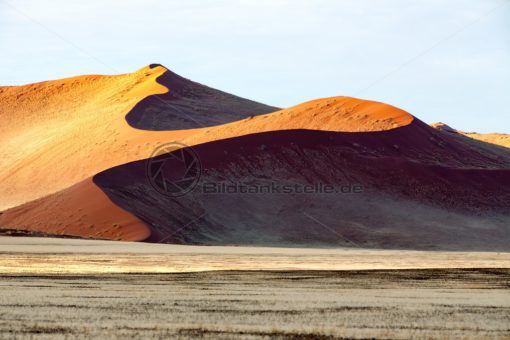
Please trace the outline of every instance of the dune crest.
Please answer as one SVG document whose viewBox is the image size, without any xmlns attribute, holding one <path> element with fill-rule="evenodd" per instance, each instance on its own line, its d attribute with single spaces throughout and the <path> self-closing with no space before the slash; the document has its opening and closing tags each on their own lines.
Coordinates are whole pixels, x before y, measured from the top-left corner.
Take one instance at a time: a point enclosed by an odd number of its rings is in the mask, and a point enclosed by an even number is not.
<svg viewBox="0 0 510 340">
<path fill-rule="evenodd" d="M 8 122 L 1 136 L 0 195 L 4 197 L 0 209 L 11 208 L 0 213 L 0 228 L 34 231 L 50 234 L 111 239 L 198 244 L 309 245 L 428 249 L 506 249 L 510 236 L 506 226 L 510 221 L 510 154 L 500 147 L 471 139 L 460 134 L 429 126 L 405 111 L 387 104 L 349 97 L 334 97 L 314 100 L 282 110 L 215 90 L 181 77 L 159 65 L 151 65 L 131 74 L 116 76 L 88 76 L 0 89 L 1 116 Z M 161 144 L 175 141 L 192 147 L 203 165 L 202 182 L 219 184 L 240 183 L 318 185 L 362 184 L 364 191 L 358 195 L 304 193 L 253 195 L 226 194 L 206 195 L 198 189 L 180 198 L 165 197 L 150 184 L 147 175 L 147 162 L 153 150 Z M 321 223 L 328 225 L 328 233 Z"/>
<path fill-rule="evenodd" d="M 407 124 L 414 119 L 408 113 L 385 104 L 344 97 L 338 97 L 312 101 L 289 109 L 280 110 L 278 114 L 268 114 L 254 119 L 250 124 L 234 124 L 221 129 L 203 128 L 151 132 L 133 128 L 126 123 L 126 117 L 133 111 L 140 111 L 135 106 L 149 98 L 156 103 L 164 103 L 158 96 L 176 91 L 162 86 L 159 79 L 169 73 L 167 68 L 151 65 L 130 74 L 115 76 L 83 76 L 13 87 L 1 87 L 0 92 L 0 117 L 5 122 L 0 128 L 0 143 L 3 147 L 0 151 L 0 193 L 4 198 L 0 204 L 0 209 L 12 207 L 64 189 L 101 171 L 120 164 L 147 157 L 156 146 L 166 141 L 185 139 L 190 145 L 215 139 L 228 138 L 245 134 L 284 129 L 315 129 L 337 131 L 374 131 L 392 128 Z M 265 111 L 271 108 L 247 100 L 245 109 L 253 114 L 258 109 Z M 165 124 L 180 125 L 178 120 L 167 120 Z M 159 112 L 166 109 L 158 106 Z M 231 96 L 222 92 L 220 96 Z M 235 108 L 240 108 L 237 100 Z"/>
<path fill-rule="evenodd" d="M 166 88 L 155 81 L 166 69 L 145 67 L 134 73 L 115 76 L 82 76 L 13 87 L 1 87 L 0 92 L 0 118 L 3 122 L 0 126 L 0 194 L 2 198 L 0 209 L 17 205 L 59 191 L 87 178 L 100 171 L 117 164 L 116 159 L 127 160 L 126 153 L 137 153 L 136 149 L 129 148 L 120 136 L 124 134 L 125 116 L 135 104 L 147 96 L 167 92 Z"/>
</svg>

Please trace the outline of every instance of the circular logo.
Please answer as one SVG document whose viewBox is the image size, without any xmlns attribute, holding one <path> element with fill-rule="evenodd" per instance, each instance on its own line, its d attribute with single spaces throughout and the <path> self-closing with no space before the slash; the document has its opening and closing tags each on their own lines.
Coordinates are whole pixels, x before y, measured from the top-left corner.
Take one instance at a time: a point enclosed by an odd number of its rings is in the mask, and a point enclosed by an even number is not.
<svg viewBox="0 0 510 340">
<path fill-rule="evenodd" d="M 177 142 L 172 142 L 161 145 L 154 150 L 147 162 L 146 174 L 152 187 L 162 194 L 173 197 L 179 197 L 193 190 L 199 181 L 201 173 L 201 164 L 197 155 L 191 147 Z"/>
</svg>

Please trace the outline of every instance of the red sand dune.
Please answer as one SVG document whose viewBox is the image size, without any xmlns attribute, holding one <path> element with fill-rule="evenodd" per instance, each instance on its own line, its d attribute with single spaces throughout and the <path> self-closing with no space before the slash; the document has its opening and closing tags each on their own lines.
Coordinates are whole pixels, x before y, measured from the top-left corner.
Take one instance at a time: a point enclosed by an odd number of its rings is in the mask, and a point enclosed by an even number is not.
<svg viewBox="0 0 510 340">
<path fill-rule="evenodd" d="M 27 203 L 6 212 L 4 218 L 9 222 L 5 223 L 14 229 L 29 230 L 47 234 L 58 235 L 78 236 L 102 239 L 139 241 L 147 239 L 151 234 L 150 228 L 130 213 L 114 205 L 91 180 L 87 179 L 70 188 Z"/>
<path fill-rule="evenodd" d="M 3 153 L 0 168 L 2 207 L 7 208 L 0 216 L 0 227 L 52 234 L 111 239 L 207 244 L 330 245 L 431 249 L 507 249 L 510 239 L 510 171 L 510 157 L 499 147 L 430 127 L 404 111 L 386 104 L 347 97 L 319 99 L 270 113 L 274 108 L 227 94 L 187 80 L 159 66 L 151 66 L 129 75 L 79 77 L 18 87 L 0 88 L 0 115 L 7 123 L 0 132 Z M 154 190 L 146 176 L 147 159 L 158 144 L 176 140 L 193 147 L 202 164 L 203 174 L 196 190 L 181 197 L 168 197 Z M 201 191 L 203 183 L 233 183 L 272 184 L 362 184 L 362 194 L 208 194 Z"/>
</svg>

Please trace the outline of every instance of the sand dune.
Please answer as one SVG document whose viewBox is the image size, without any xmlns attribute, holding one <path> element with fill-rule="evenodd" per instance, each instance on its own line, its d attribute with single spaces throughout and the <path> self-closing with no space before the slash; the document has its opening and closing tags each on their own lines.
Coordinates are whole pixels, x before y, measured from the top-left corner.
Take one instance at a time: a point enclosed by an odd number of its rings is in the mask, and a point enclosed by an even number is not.
<svg viewBox="0 0 510 340">
<path fill-rule="evenodd" d="M 505 148 L 469 138 L 443 126 L 430 127 L 409 113 L 387 104 L 348 97 L 335 97 L 315 100 L 281 110 L 209 88 L 181 77 L 158 65 L 152 65 L 131 74 L 116 76 L 87 76 L 16 87 L 0 88 L 0 115 L 8 124 L 2 125 L 0 179 L 1 208 L 11 208 L 0 214 L 0 227 L 49 234 L 111 239 L 195 244 L 312 245 L 430 249 L 508 249 L 510 213 L 510 155 Z M 159 144 L 178 141 L 194 148 L 204 170 L 197 190 L 178 198 L 162 195 L 150 185 L 147 176 L 147 159 Z M 364 192 L 356 194 L 279 193 L 261 194 L 205 194 L 201 188 L 204 183 L 255 183 L 259 185 L 343 185 L 360 184 Z"/>
<path fill-rule="evenodd" d="M 427 129 L 426 125 L 417 122 L 404 128 L 376 133 L 345 133 L 305 130 L 290 130 L 253 134 L 196 145 L 192 147 L 202 162 L 203 171 L 200 183 L 224 184 L 239 183 L 269 187 L 274 183 L 281 185 L 360 184 L 364 187 L 361 193 L 334 194 L 265 192 L 254 194 L 223 192 L 208 193 L 199 185 L 196 190 L 182 197 L 166 197 L 152 188 L 145 176 L 145 161 L 137 161 L 110 169 L 95 176 L 93 181 L 104 190 L 116 204 L 131 212 L 153 227 L 152 241 L 199 244 L 329 245 L 426 249 L 506 249 L 508 242 L 507 218 L 510 179 L 508 170 L 475 168 L 476 164 L 484 160 L 478 155 L 444 153 L 444 166 L 437 163 L 441 149 L 428 139 L 413 139 L 421 128 Z M 131 197 L 144 197 L 138 201 Z M 397 149 L 392 146 L 402 145 Z"/>
<path fill-rule="evenodd" d="M 407 113 L 385 104 L 342 97 L 312 101 L 280 112 L 252 118 L 255 113 L 276 109 L 210 89 L 184 79 L 160 66 L 149 66 L 129 75 L 113 76 L 85 76 L 18 87 L 7 87 L 2 98 L 2 114 L 9 123 L 1 142 L 7 145 L 2 171 L 4 180 L 0 186 L 6 199 L 1 202 L 4 208 L 31 201 L 25 205 L 2 214 L 2 223 L 10 228 L 31 230 L 44 233 L 113 239 L 111 238 L 131 239 L 132 230 L 124 230 L 126 224 L 133 225 L 142 223 L 135 218 L 129 223 L 124 216 L 117 216 L 118 208 L 92 184 L 91 177 L 102 170 L 134 160 L 146 158 L 155 147 L 162 142 L 180 139 L 191 145 L 253 133 L 286 129 L 322 129 L 335 131 L 382 130 L 409 123 L 413 118 Z M 213 106 L 214 101 L 209 99 L 206 113 L 217 120 L 238 119 L 251 114 L 246 120 L 218 127 L 153 132 L 133 128 L 133 117 L 142 117 L 143 122 L 155 112 L 166 114 L 174 108 L 177 102 L 186 102 L 188 108 L 201 104 L 207 96 L 220 101 L 219 109 Z M 230 106 L 242 111 L 240 116 L 221 118 L 215 113 Z M 170 115 L 158 118 L 163 124 L 181 126 L 179 117 Z M 68 203 L 78 201 L 85 196 L 98 204 L 85 205 Z M 23 144 L 21 148 L 14 147 L 29 136 L 33 144 Z M 178 88 L 175 96 L 173 88 L 162 87 L 159 83 Z M 107 219 L 101 211 L 112 211 Z M 171 94 L 164 97 L 155 95 L 164 92 Z M 92 103 L 81 99 L 93 97 Z M 144 226 L 138 235 L 145 235 Z M 58 202 L 55 197 L 66 197 Z M 186 85 L 193 89 L 185 92 Z M 233 104 L 224 103 L 228 98 Z M 173 106 L 165 106 L 168 101 Z"/>
<path fill-rule="evenodd" d="M 493 144 L 502 146 L 508 148 L 510 148 L 510 135 L 506 134 L 492 133 L 485 134 L 475 133 L 464 133 L 466 136 L 474 139 Z"/>
<path fill-rule="evenodd" d="M 93 184 L 91 180 L 85 180 L 70 188 L 30 202 L 5 212 L 5 216 L 0 216 L 1 221 L 7 220 L 6 225 L 15 227 L 14 229 L 28 230 L 51 235 L 59 235 L 80 236 L 89 238 L 117 240 L 142 241 L 151 236 L 150 228 L 143 223 L 136 217 L 112 203 L 97 186 Z"/>
<path fill-rule="evenodd" d="M 131 160 L 132 155 L 139 153 L 144 144 L 134 145 L 126 142 L 125 136 L 136 139 L 138 135 L 125 132 L 125 116 L 134 105 L 146 96 L 169 91 L 165 87 L 158 84 L 155 79 L 165 71 L 162 67 L 151 69 L 147 67 L 134 73 L 117 76 L 84 76 L 14 87 L 4 87 L 0 89 L 0 117 L 3 122 L 0 127 L 0 194 L 1 198 L 0 209 L 14 206 L 64 189 L 120 162 Z"/>
<path fill-rule="evenodd" d="M 510 145 L 510 135 L 501 133 L 486 133 L 466 132 L 459 130 L 453 128 L 444 123 L 438 122 L 430 125 L 434 128 L 440 131 L 451 134 L 449 136 L 463 136 L 469 139 L 463 139 L 466 143 L 470 143 L 473 145 L 483 146 L 485 142 L 486 143 L 491 145 L 484 151 L 491 151 L 498 150 L 502 152 L 507 152 L 504 156 L 508 156 Z M 502 147 L 500 148 L 494 148 L 494 145 Z M 480 141 L 484 143 L 476 143 L 476 141 Z"/>
<path fill-rule="evenodd" d="M 133 73 L 116 76 L 83 76 L 13 87 L 0 87 L 0 118 L 3 122 L 0 128 L 0 197 L 0 209 L 11 207 L 57 192 L 108 168 L 134 160 L 147 157 L 156 146 L 165 141 L 179 139 L 194 131 L 179 131 L 178 119 L 166 122 L 174 125 L 172 131 L 154 132 L 140 130 L 127 125 L 126 116 L 133 115 L 141 107 L 134 107 L 148 97 L 162 106 L 159 113 L 172 111 L 157 94 L 175 94 L 175 89 L 158 83 L 165 80 L 169 71 L 161 66 L 147 66 Z M 199 98 L 186 94 L 179 96 L 189 106 L 200 105 L 206 96 L 214 98 L 228 95 L 220 91 L 211 89 Z M 252 115 L 277 109 L 247 100 L 243 111 Z M 236 109 L 243 106 L 240 98 L 235 104 Z M 229 108 L 229 104 L 223 101 L 220 108 Z M 186 82 L 198 88 L 196 83 Z M 195 123 L 195 128 L 202 127 Z M 234 118 L 240 119 L 242 115 Z"/>
<path fill-rule="evenodd" d="M 166 93 L 147 97 L 141 101 L 127 114 L 126 119 L 129 124 L 138 129 L 159 131 L 166 130 L 194 129 L 200 127 L 214 126 L 260 114 L 277 111 L 278 108 L 259 103 L 211 88 L 182 77 L 167 69 L 156 81 L 170 90 Z M 149 68 L 161 68 L 161 65 L 153 64 Z"/>
<path fill-rule="evenodd" d="M 438 130 L 454 134 L 459 134 L 473 139 L 492 144 L 501 146 L 506 148 L 510 148 L 510 135 L 501 133 L 486 133 L 466 132 L 455 129 L 451 127 L 444 123 L 438 122 L 430 125 L 434 128 Z"/>
</svg>

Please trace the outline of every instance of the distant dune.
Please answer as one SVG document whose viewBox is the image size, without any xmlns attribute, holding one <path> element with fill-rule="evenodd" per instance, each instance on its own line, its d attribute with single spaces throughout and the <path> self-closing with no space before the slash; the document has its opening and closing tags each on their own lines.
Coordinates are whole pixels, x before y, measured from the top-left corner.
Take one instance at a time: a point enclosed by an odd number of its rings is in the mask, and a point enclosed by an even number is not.
<svg viewBox="0 0 510 340">
<path fill-rule="evenodd" d="M 429 126 L 407 112 L 387 104 L 348 97 L 318 99 L 285 109 L 279 109 L 218 91 L 183 78 L 158 65 L 151 65 L 131 74 L 115 76 L 85 76 L 22 86 L 0 88 L 0 116 L 5 123 L 0 128 L 1 159 L 0 170 L 0 210 L 0 228 L 66 236 L 76 236 L 101 239 L 218 245 L 347 246 L 351 247 L 465 250 L 509 250 L 510 246 L 510 152 L 504 139 L 461 133 L 443 124 Z M 152 161 L 194 154 L 201 163 L 201 176 L 194 191 L 178 197 L 167 195 L 157 190 L 146 175 Z M 224 187 L 241 184 L 253 187 L 273 187 L 272 193 L 208 193 L 203 190 L 209 184 Z M 274 185 L 297 188 L 328 186 L 351 191 L 331 193 L 274 191 Z M 152 152 L 161 144 L 175 141 L 183 146 L 151 158 Z M 361 190 L 352 193 L 353 185 Z"/>
<path fill-rule="evenodd" d="M 510 148 L 510 135 L 501 133 L 486 133 L 466 132 L 454 129 L 446 124 L 439 122 L 431 124 L 432 127 L 436 129 L 441 131 L 450 133 L 453 135 L 459 135 L 464 136 L 470 139 L 463 139 L 469 143 L 473 143 L 472 139 L 484 142 L 490 144 L 502 146 L 499 150 L 503 152 L 510 152 L 507 148 Z M 482 143 L 478 145 L 483 145 Z"/>
<path fill-rule="evenodd" d="M 510 148 L 510 135 L 508 134 L 492 133 L 483 134 L 471 132 L 469 133 L 463 133 L 467 136 L 471 138 L 485 142 L 502 146 L 508 148 Z"/>
</svg>

